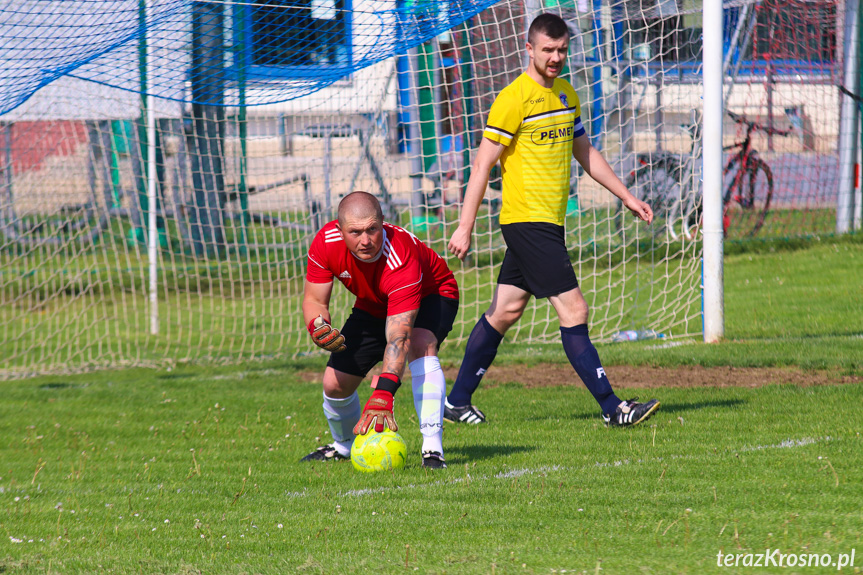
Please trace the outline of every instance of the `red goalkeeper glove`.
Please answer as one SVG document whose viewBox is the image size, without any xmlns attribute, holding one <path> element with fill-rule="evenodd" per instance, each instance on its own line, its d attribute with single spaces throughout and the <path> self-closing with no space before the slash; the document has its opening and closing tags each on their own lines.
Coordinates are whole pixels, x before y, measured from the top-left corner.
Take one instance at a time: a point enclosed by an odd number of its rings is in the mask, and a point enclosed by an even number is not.
<svg viewBox="0 0 863 575">
<path fill-rule="evenodd" d="M 373 423 L 375 432 L 383 432 L 385 424 L 392 431 L 397 431 L 398 427 L 394 418 L 393 410 L 394 394 L 401 384 L 400 379 L 393 374 L 383 374 L 378 378 L 375 389 L 366 404 L 360 419 L 353 430 L 355 434 L 365 435 Z"/>
<path fill-rule="evenodd" d="M 338 329 L 334 327 L 324 319 L 322 315 L 319 316 L 310 321 L 307 327 L 310 334 L 315 344 L 328 351 L 336 353 L 344 351 L 346 348 L 344 335 L 343 337 Z"/>
</svg>

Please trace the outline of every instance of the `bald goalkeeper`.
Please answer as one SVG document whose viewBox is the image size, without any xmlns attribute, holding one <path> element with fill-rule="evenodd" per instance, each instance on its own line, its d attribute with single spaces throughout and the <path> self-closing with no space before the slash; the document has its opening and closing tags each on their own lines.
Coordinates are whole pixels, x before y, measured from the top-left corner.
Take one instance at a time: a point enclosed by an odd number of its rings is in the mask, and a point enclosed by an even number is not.
<svg viewBox="0 0 863 575">
<path fill-rule="evenodd" d="M 406 366 L 411 372 L 413 397 L 422 436 L 422 466 L 431 469 L 445 469 L 442 440 L 443 407 L 446 383 L 437 355 L 439 346 L 451 331 L 458 309 L 459 295 L 456 280 L 443 259 L 413 235 L 401 228 L 384 222 L 379 202 L 373 195 L 358 191 L 347 195 L 339 204 L 338 219 L 327 223 L 317 234 L 309 250 L 302 308 L 308 330 L 315 344 L 331 353 L 323 378 L 323 409 L 333 440 L 304 457 L 304 462 L 348 459 L 355 434 L 365 434 L 369 428 L 398 430 L 393 411 L 393 402 Z M 357 298 L 341 331 L 333 326 L 329 306 L 335 278 Z M 357 389 L 370 370 L 382 360 L 384 372 L 372 382 L 373 392 L 361 412 Z"/>
</svg>

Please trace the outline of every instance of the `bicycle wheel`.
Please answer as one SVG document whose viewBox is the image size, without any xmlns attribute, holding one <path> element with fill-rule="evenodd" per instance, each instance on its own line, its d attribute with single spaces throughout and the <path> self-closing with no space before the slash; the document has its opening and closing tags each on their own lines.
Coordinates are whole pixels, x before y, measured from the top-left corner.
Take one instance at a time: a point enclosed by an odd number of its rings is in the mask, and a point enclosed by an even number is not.
<svg viewBox="0 0 863 575">
<path fill-rule="evenodd" d="M 632 194 L 649 205 L 654 214 L 652 226 L 642 222 L 626 208 L 621 200 L 617 199 L 614 217 L 614 232 L 620 240 L 625 243 L 637 239 L 676 239 L 677 235 L 672 226 L 673 220 L 679 212 L 679 185 L 675 177 L 675 167 L 665 162 L 640 167 L 627 178 L 625 184 Z"/>
<path fill-rule="evenodd" d="M 751 230 L 748 235 L 755 236 L 761 230 L 767 219 L 773 195 L 773 177 L 772 172 L 768 165 L 763 161 L 759 159 L 750 173 L 749 182 L 748 198 L 749 210 L 751 211 L 753 220 Z"/>
<path fill-rule="evenodd" d="M 726 237 L 739 239 L 756 236 L 763 227 L 768 215 L 773 193 L 773 176 L 769 166 L 759 158 L 749 158 L 745 173 L 739 171 L 726 193 Z"/>
<path fill-rule="evenodd" d="M 694 240 L 698 238 L 698 234 L 703 224 L 703 194 L 700 185 L 696 185 L 681 204 L 682 212 L 680 215 L 681 225 L 681 233 L 686 240 Z"/>
</svg>

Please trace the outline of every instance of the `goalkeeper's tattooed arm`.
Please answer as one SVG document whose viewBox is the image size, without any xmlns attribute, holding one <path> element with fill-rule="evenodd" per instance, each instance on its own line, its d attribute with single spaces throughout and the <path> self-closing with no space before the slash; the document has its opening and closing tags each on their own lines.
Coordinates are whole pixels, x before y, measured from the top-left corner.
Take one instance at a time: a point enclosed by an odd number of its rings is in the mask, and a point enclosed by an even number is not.
<svg viewBox="0 0 863 575">
<path fill-rule="evenodd" d="M 407 362 L 408 354 L 414 322 L 419 310 L 417 309 L 387 317 L 385 330 L 387 343 L 383 359 L 383 373 L 390 373 L 401 379 Z"/>
<path fill-rule="evenodd" d="M 394 395 L 401 384 L 401 380 L 407 361 L 413 325 L 419 310 L 413 310 L 408 312 L 388 316 L 386 320 L 386 331 L 387 345 L 384 352 L 382 375 L 378 378 L 376 387 L 365 406 L 360 419 L 354 429 L 354 433 L 365 434 L 373 424 L 377 432 L 383 431 L 385 424 L 391 431 L 397 431 L 398 427 L 393 414 L 393 403 Z"/>
</svg>

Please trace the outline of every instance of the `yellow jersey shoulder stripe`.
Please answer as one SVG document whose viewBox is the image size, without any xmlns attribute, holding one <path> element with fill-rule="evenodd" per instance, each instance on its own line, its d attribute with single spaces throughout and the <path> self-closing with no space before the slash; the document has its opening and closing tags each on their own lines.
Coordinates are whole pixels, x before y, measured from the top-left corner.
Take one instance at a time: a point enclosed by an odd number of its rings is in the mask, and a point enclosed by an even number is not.
<svg viewBox="0 0 863 575">
<path fill-rule="evenodd" d="M 522 125 L 531 122 L 544 119 L 575 114 L 577 109 L 576 106 L 562 109 L 544 112 L 527 116 L 522 120 Z"/>
<path fill-rule="evenodd" d="M 503 129 L 491 125 L 487 125 L 485 129 L 486 130 L 493 132 L 510 139 L 514 137 L 514 134 Z"/>
</svg>

